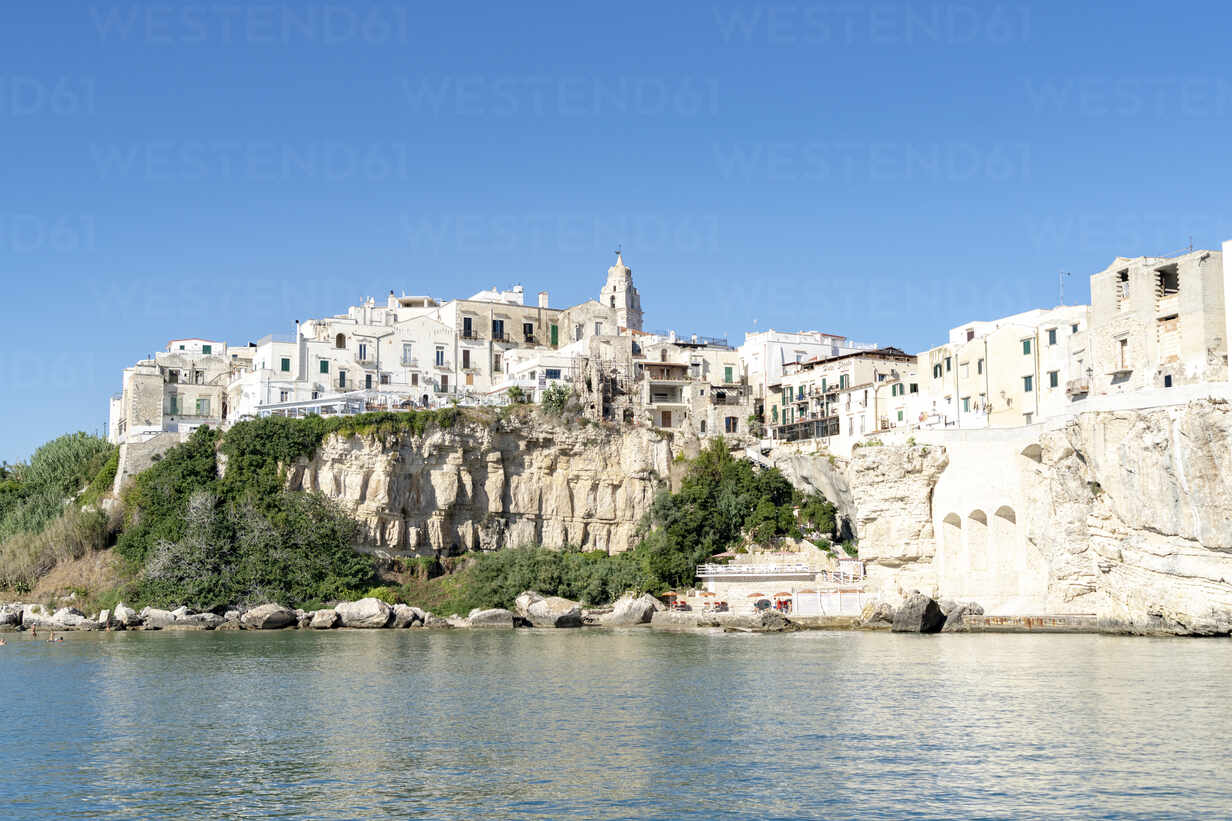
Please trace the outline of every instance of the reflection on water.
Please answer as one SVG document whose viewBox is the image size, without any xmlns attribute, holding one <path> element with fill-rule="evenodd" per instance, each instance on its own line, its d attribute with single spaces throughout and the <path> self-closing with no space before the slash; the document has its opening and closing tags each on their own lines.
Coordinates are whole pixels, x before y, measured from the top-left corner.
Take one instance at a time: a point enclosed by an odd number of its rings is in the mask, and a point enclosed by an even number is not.
<svg viewBox="0 0 1232 821">
<path fill-rule="evenodd" d="M 55 646 L 14 635 L 0 653 L 2 698 L 0 816 L 25 818 L 98 817 L 560 818 L 904 818 L 1214 817 L 1232 813 L 1232 791 L 1221 767 L 1232 723 L 1224 704 L 1232 667 L 1232 643 L 1222 640 L 1159 640 L 1088 636 L 947 635 L 930 637 L 838 632 L 778 635 L 674 634 L 585 630 L 81 634 Z"/>
</svg>

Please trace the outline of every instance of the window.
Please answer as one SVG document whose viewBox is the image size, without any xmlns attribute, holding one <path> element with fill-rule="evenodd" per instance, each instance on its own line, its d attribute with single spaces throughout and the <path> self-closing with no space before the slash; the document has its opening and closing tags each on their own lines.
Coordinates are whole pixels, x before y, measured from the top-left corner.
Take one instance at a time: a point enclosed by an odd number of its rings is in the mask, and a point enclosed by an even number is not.
<svg viewBox="0 0 1232 821">
<path fill-rule="evenodd" d="M 182 351 L 185 350 L 185 345 L 182 344 L 178 346 L 178 349 Z"/>
<path fill-rule="evenodd" d="M 904 422 L 904 412 L 901 408 L 897 412 L 897 422 Z"/>
<path fill-rule="evenodd" d="M 910 387 L 909 390 L 911 394 L 918 394 L 919 390 L 918 383 L 910 383 Z"/>
<path fill-rule="evenodd" d="M 615 296 L 613 295 L 611 296 L 610 297 L 610 307 L 614 308 L 616 303 Z"/>
<path fill-rule="evenodd" d="M 492 321 L 492 334 L 494 340 L 503 340 L 505 335 L 504 328 L 504 320 L 494 319 Z"/>
<path fill-rule="evenodd" d="M 171 395 L 169 398 L 169 414 L 174 416 L 179 414 L 179 398 L 175 395 Z"/>
<path fill-rule="evenodd" d="M 1023 355 L 1031 355 L 1031 343 L 1032 339 L 1022 339 L 1022 349 Z"/>
<path fill-rule="evenodd" d="M 547 380 L 557 380 L 561 379 L 561 369 L 546 368 L 544 372 L 545 378 Z"/>
<path fill-rule="evenodd" d="M 1118 272 L 1115 282 L 1115 292 L 1116 302 L 1118 310 L 1125 310 L 1128 306 L 1128 302 L 1130 294 L 1129 270 L 1125 269 Z"/>
<path fill-rule="evenodd" d="M 473 329 L 473 317 L 463 317 L 463 329 L 462 334 L 463 338 L 473 338 L 474 334 Z"/>
<path fill-rule="evenodd" d="M 319 372 L 322 374 L 328 374 L 330 371 L 330 364 L 328 360 L 320 360 L 319 365 Z"/>
<path fill-rule="evenodd" d="M 468 386 L 472 386 L 474 383 L 474 374 L 469 372 L 465 374 L 465 384 Z"/>
<path fill-rule="evenodd" d="M 706 419 L 701 419 L 699 425 L 700 433 L 705 434 L 706 432 Z"/>
<path fill-rule="evenodd" d="M 1173 383 L 1172 382 L 1172 375 L 1164 375 L 1164 388 L 1171 388 Z"/>
<path fill-rule="evenodd" d="M 445 351 L 444 346 L 436 346 L 435 353 L 435 365 L 439 367 L 444 367 L 444 357 Z"/>
<path fill-rule="evenodd" d="M 346 369 L 340 369 L 338 373 L 338 382 L 339 388 L 346 388 Z"/>
<path fill-rule="evenodd" d="M 777 423 L 779 418 L 778 406 L 772 406 L 772 421 Z"/>
<path fill-rule="evenodd" d="M 1079 332 L 1079 324 L 1076 323 L 1071 325 L 1071 331 L 1074 335 L 1075 334 Z"/>
<path fill-rule="evenodd" d="M 1049 388 L 1057 388 L 1059 385 L 1059 371 L 1054 371 L 1048 372 L 1049 380 Z"/>
<path fill-rule="evenodd" d="M 977 375 L 982 375 L 984 372 L 984 360 L 981 358 L 977 360 Z"/>
<path fill-rule="evenodd" d="M 973 341 L 975 334 L 975 332 L 973 328 L 966 329 L 966 341 Z"/>
<path fill-rule="evenodd" d="M 584 333 L 584 325 L 580 324 L 575 324 L 574 333 L 574 340 L 579 341 L 583 339 Z"/>
<path fill-rule="evenodd" d="M 939 363 L 933 366 L 933 378 L 940 378 L 942 375 L 942 367 Z"/>
<path fill-rule="evenodd" d="M 534 323 L 523 323 L 523 334 L 526 341 L 532 341 L 534 336 Z"/>
<path fill-rule="evenodd" d="M 1047 336 L 1049 347 L 1057 344 L 1057 328 L 1052 328 L 1047 330 Z"/>
<path fill-rule="evenodd" d="M 849 385 L 849 375 L 843 373 L 840 377 L 839 389 L 841 390 L 846 389 Z"/>
<path fill-rule="evenodd" d="M 372 374 L 368 373 L 365 376 L 365 390 L 371 390 L 373 386 Z"/>
<path fill-rule="evenodd" d="M 468 349 L 463 349 L 461 353 L 462 353 L 462 368 L 467 369 L 471 367 L 470 350 Z"/>
<path fill-rule="evenodd" d="M 202 353 L 209 356 L 212 352 L 212 345 L 204 344 L 202 347 Z"/>
<path fill-rule="evenodd" d="M 1179 275 L 1177 265 L 1173 264 L 1156 270 L 1157 281 L 1156 296 L 1160 298 L 1171 296 L 1179 293 Z"/>
<path fill-rule="evenodd" d="M 344 334 L 340 333 L 336 335 L 335 342 L 335 347 L 338 349 L 346 349 L 346 339 Z"/>
<path fill-rule="evenodd" d="M 597 336 L 601 336 L 603 333 L 603 324 L 600 322 L 595 322 L 595 327 L 594 334 Z"/>
<path fill-rule="evenodd" d="M 500 353 L 495 353 L 493 359 L 493 371 L 499 374 L 502 370 L 502 357 Z"/>
<path fill-rule="evenodd" d="M 362 362 L 368 360 L 367 349 L 367 343 L 360 343 L 358 347 L 358 360 Z"/>
<path fill-rule="evenodd" d="M 179 381 L 179 374 L 178 370 L 167 370 L 167 382 L 170 384 L 177 384 Z"/>
<path fill-rule="evenodd" d="M 960 363 L 960 373 L 962 378 L 967 378 L 969 375 L 969 363 L 965 362 Z"/>
<path fill-rule="evenodd" d="M 951 372 L 952 368 L 952 358 L 947 356 L 944 361 L 945 363 L 945 369 L 946 373 Z"/>
<path fill-rule="evenodd" d="M 279 401 L 284 403 L 288 401 L 289 396 L 289 392 L 286 390 L 281 390 L 279 394 Z"/>
<path fill-rule="evenodd" d="M 381 373 L 379 377 L 379 384 L 383 385 L 387 385 L 391 384 L 391 379 L 390 374 L 386 373 Z"/>
<path fill-rule="evenodd" d="M 550 344 L 555 347 L 558 343 L 558 327 L 555 323 L 550 326 Z"/>
<path fill-rule="evenodd" d="M 966 413 L 970 412 L 970 396 L 966 397 L 962 397 L 961 402 L 962 412 Z"/>
<path fill-rule="evenodd" d="M 724 380 L 727 384 L 733 382 L 733 366 L 725 366 L 724 371 Z"/>
<path fill-rule="evenodd" d="M 291 368 L 291 361 L 289 357 L 282 357 L 280 361 L 280 370 L 283 372 L 289 372 Z"/>
<path fill-rule="evenodd" d="M 415 372 L 411 374 L 411 386 L 418 386 L 419 382 L 419 373 Z"/>
<path fill-rule="evenodd" d="M 1126 369 L 1128 360 L 1128 338 L 1123 338 L 1118 341 L 1119 368 Z"/>
<path fill-rule="evenodd" d="M 1028 412 L 1029 413 L 1024 413 L 1024 425 L 1031 425 L 1033 420 L 1033 414 Z"/>
<path fill-rule="evenodd" d="M 401 363 L 403 366 L 407 366 L 411 364 L 413 358 L 412 351 L 412 343 L 402 343 L 402 352 Z"/>
<path fill-rule="evenodd" d="M 207 397 L 203 397 L 196 400 L 196 414 L 199 416 L 210 416 L 210 399 Z"/>
<path fill-rule="evenodd" d="M 729 416 L 725 418 L 725 433 L 737 433 L 738 420 L 737 417 Z"/>
<path fill-rule="evenodd" d="M 440 378 L 440 390 L 443 392 L 447 392 L 449 387 L 449 376 L 446 374 L 442 374 Z"/>
<path fill-rule="evenodd" d="M 1023 379 L 1023 390 L 1025 393 L 1029 393 L 1033 391 L 1033 376 L 1024 376 Z"/>
</svg>

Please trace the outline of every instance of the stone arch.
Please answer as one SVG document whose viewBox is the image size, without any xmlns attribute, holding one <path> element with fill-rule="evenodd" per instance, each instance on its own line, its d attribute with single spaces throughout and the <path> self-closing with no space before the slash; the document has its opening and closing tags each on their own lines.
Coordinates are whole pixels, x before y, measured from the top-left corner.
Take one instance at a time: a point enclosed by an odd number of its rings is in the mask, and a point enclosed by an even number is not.
<svg viewBox="0 0 1232 821">
<path fill-rule="evenodd" d="M 1021 455 L 1037 463 L 1042 462 L 1042 447 L 1038 444 L 1030 444 L 1021 451 Z"/>
<path fill-rule="evenodd" d="M 966 530 L 968 553 L 968 568 L 972 571 L 986 571 L 988 567 L 988 525 L 987 516 L 980 508 L 969 513 Z"/>
<path fill-rule="evenodd" d="M 996 510 L 991 526 L 993 543 L 1001 549 L 1012 548 L 1017 545 L 1017 524 L 1015 511 L 1007 505 L 1003 505 Z"/>
<path fill-rule="evenodd" d="M 335 347 L 338 349 L 346 349 L 346 336 L 342 333 L 338 333 L 335 338 Z"/>
<path fill-rule="evenodd" d="M 940 555 L 939 569 L 943 586 L 948 587 L 959 582 L 964 577 L 966 570 L 964 554 L 962 519 L 957 513 L 951 512 L 941 521 L 938 543 L 938 551 Z"/>
</svg>

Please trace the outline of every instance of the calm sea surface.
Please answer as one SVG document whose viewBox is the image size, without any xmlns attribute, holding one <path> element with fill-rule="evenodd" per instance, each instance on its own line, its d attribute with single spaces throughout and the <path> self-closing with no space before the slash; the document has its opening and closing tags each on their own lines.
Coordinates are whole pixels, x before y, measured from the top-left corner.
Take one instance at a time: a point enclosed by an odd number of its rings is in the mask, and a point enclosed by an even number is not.
<svg viewBox="0 0 1232 821">
<path fill-rule="evenodd" d="M 0 816 L 19 818 L 641 818 L 1232 818 L 1232 780 L 1226 771 L 1232 742 L 1232 641 L 1000 635 L 907 636 L 835 632 L 765 635 L 521 631 L 75 634 L 57 646 L 11 633 L 0 651 Z"/>
</svg>

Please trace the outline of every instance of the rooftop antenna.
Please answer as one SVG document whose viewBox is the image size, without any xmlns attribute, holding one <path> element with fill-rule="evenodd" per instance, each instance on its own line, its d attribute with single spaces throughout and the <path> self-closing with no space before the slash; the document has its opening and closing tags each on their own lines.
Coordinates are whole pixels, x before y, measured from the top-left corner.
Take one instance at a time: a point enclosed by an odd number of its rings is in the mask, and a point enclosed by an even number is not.
<svg viewBox="0 0 1232 821">
<path fill-rule="evenodd" d="M 1064 285 L 1065 277 L 1071 276 L 1071 273 L 1067 271 L 1060 271 L 1058 279 L 1059 283 L 1059 305 L 1064 306 Z"/>
</svg>

